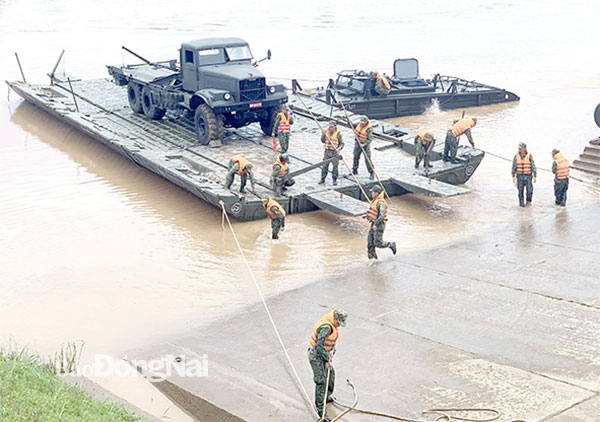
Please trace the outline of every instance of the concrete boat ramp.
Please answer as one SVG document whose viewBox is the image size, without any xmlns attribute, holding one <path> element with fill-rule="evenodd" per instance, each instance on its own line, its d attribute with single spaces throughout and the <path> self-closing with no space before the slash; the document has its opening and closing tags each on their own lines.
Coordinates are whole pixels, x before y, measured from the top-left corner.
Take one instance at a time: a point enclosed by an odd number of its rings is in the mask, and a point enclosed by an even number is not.
<svg viewBox="0 0 600 422">
<path fill-rule="evenodd" d="M 35 85 L 17 82 L 7 82 L 10 87 L 25 99 L 140 165 L 177 185 L 219 209 L 222 200 L 228 213 L 240 221 L 256 220 L 266 217 L 260 198 L 275 196 L 269 185 L 269 177 L 277 154 L 272 151 L 271 138 L 263 135 L 257 123 L 238 129 L 228 129 L 222 143 L 205 146 L 197 144 L 191 119 L 181 114 L 169 114 L 161 120 L 153 121 L 131 111 L 128 105 L 125 88 L 115 85 L 109 79 L 81 80 L 63 77 L 55 77 L 53 85 Z M 373 142 L 373 160 L 379 176 L 390 196 L 412 193 L 444 197 L 467 193 L 467 189 L 455 185 L 466 183 L 483 158 L 483 152 L 461 147 L 459 152 L 460 164 L 443 163 L 440 159 L 443 144 L 437 145 L 433 155 L 433 167 L 428 174 L 414 168 L 413 132 L 382 122 L 374 121 L 376 138 Z M 285 196 L 277 197 L 289 214 L 311 211 L 321 208 L 338 214 L 354 216 L 364 214 L 368 208 L 360 188 L 340 162 L 341 181 L 334 188 L 330 177 L 324 186 L 318 185 L 320 167 L 299 175 L 294 186 L 289 188 Z M 323 156 L 323 147 L 320 141 L 320 130 L 309 111 L 325 126 L 330 117 L 338 121 L 347 145 L 342 152 L 347 163 L 352 164 L 353 134 L 342 111 L 332 110 L 327 105 L 299 94 L 290 94 L 290 103 L 295 113 L 290 149 L 290 168 L 292 172 L 320 163 Z M 230 191 L 222 187 L 230 156 L 241 154 L 253 163 L 258 182 L 256 195 L 238 193 L 239 178 Z M 358 180 L 364 189 L 369 189 L 376 182 L 369 180 L 363 160 Z M 359 117 L 351 115 L 352 122 L 357 122 Z"/>
<path fill-rule="evenodd" d="M 595 204 L 582 209 L 564 209 L 538 220 L 496 226 L 493 231 L 439 248 L 397 256 L 375 264 L 362 266 L 332 279 L 319 280 L 307 286 L 268 299 L 268 304 L 293 362 L 312 399 L 314 392 L 306 351 L 313 324 L 330 309 L 342 306 L 349 314 L 347 326 L 341 329 L 335 360 L 337 379 L 335 395 L 341 402 L 350 403 L 353 397 L 344 380 L 349 377 L 359 392 L 359 407 L 421 420 L 433 420 L 432 415 L 420 415 L 426 408 L 494 408 L 502 413 L 498 421 L 590 422 L 600 420 L 600 266 L 599 211 Z M 187 336 L 140 350 L 126 351 L 129 359 L 151 359 L 169 355 L 190 359 L 208 354 L 208 376 L 201 378 L 173 376 L 157 386 L 184 407 L 198 397 L 230 412 L 206 419 L 201 408 L 188 409 L 199 421 L 314 421 L 304 402 L 261 303 L 257 303 L 220 322 L 193 330 Z M 342 421 L 383 421 L 388 419 L 355 413 L 342 417 Z M 330 405 L 330 415 L 340 412 Z M 482 420 L 491 415 L 474 415 Z M 248 291 L 255 289 L 249 280 Z"/>
</svg>

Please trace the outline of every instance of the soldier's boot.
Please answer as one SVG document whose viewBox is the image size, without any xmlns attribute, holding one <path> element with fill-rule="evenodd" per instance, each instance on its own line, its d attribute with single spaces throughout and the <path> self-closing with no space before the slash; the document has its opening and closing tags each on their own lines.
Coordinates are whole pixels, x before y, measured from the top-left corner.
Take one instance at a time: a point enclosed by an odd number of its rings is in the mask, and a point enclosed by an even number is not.
<svg viewBox="0 0 600 422">
<path fill-rule="evenodd" d="M 394 241 L 390 243 L 390 246 L 389 246 L 393 254 L 394 255 L 395 255 L 397 251 L 396 242 L 395 243 Z"/>
<path fill-rule="evenodd" d="M 415 168 L 418 169 L 419 167 L 420 162 L 421 160 L 420 161 L 418 154 L 415 158 Z"/>
<path fill-rule="evenodd" d="M 378 258 L 377 254 L 375 250 L 371 251 L 373 252 L 369 251 L 368 254 L 368 258 L 371 259 L 378 259 Z"/>
<path fill-rule="evenodd" d="M 353 175 L 357 175 L 358 174 L 358 170 L 357 168 L 353 168 L 352 173 Z"/>
<path fill-rule="evenodd" d="M 334 396 L 330 394 L 327 398 L 326 403 L 331 403 L 335 401 L 335 397 Z"/>
<path fill-rule="evenodd" d="M 274 240 L 278 240 L 279 238 L 278 234 L 274 233 L 272 233 L 272 239 Z"/>
<path fill-rule="evenodd" d="M 425 155 L 424 160 L 424 167 L 427 168 L 431 168 L 433 167 L 430 163 L 428 155 Z"/>
<path fill-rule="evenodd" d="M 337 186 L 337 180 L 335 177 L 333 180 L 333 185 L 336 186 Z"/>
<path fill-rule="evenodd" d="M 318 183 L 319 185 L 323 185 L 325 183 L 325 179 L 323 177 Z"/>
<path fill-rule="evenodd" d="M 374 180 L 375 176 L 374 177 L 374 173 L 370 173 L 369 179 L 372 180 Z"/>
</svg>

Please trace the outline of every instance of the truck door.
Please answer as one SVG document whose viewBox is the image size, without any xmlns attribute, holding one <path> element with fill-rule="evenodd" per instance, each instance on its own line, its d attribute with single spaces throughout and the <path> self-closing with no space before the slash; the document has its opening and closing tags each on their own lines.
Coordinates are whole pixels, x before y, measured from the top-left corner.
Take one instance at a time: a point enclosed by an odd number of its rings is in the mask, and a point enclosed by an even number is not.
<svg viewBox="0 0 600 422">
<path fill-rule="evenodd" d="M 197 59 L 195 55 L 195 51 L 190 49 L 182 48 L 181 54 L 181 58 L 183 78 L 183 86 L 184 90 L 193 92 L 197 90 L 198 82 L 198 68 L 196 64 Z"/>
</svg>

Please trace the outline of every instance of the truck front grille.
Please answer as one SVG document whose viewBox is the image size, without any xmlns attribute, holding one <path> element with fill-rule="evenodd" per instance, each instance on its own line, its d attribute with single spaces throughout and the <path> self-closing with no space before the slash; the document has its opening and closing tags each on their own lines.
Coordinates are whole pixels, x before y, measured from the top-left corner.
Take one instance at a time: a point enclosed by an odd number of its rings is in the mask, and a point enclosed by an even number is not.
<svg viewBox="0 0 600 422">
<path fill-rule="evenodd" d="M 266 99 L 266 85 L 265 78 L 258 78 L 256 79 L 243 80 L 239 82 L 240 94 L 240 102 L 254 102 Z"/>
</svg>

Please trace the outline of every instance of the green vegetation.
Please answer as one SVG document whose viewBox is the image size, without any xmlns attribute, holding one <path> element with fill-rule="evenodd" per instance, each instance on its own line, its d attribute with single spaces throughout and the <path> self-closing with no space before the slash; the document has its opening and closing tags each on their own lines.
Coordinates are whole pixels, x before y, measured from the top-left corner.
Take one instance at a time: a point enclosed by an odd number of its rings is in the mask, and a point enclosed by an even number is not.
<svg viewBox="0 0 600 422">
<path fill-rule="evenodd" d="M 89 397 L 80 389 L 66 383 L 58 377 L 36 357 L 29 356 L 23 350 L 19 353 L 7 353 L 0 350 L 0 420 L 10 422 L 132 422 L 138 422 L 142 420 L 131 414 L 121 406 L 106 402 L 99 402 Z"/>
</svg>

